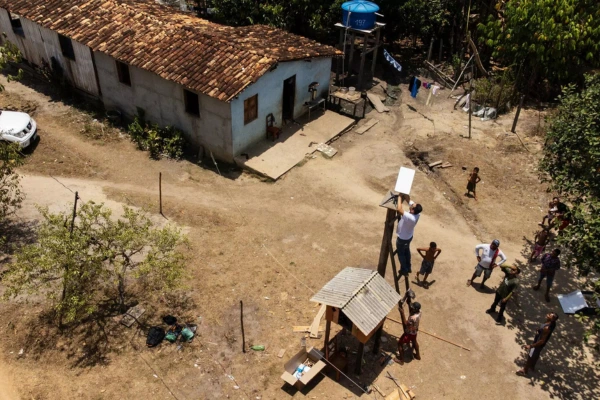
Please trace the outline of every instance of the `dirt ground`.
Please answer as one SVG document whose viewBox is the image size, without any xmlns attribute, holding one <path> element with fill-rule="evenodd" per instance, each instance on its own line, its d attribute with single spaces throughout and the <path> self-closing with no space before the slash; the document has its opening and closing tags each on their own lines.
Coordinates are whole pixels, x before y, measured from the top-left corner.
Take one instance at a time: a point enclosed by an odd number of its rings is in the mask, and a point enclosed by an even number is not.
<svg viewBox="0 0 600 400">
<path fill-rule="evenodd" d="M 288 387 L 280 380 L 284 361 L 300 349 L 302 334 L 293 332 L 292 326 L 310 324 L 319 307 L 308 299 L 345 266 L 376 268 L 385 213 L 378 205 L 387 190 L 393 187 L 400 166 L 418 167 L 411 197 L 425 208 L 413 240 L 413 272 L 419 266 L 415 249 L 435 240 L 443 250 L 431 278 L 436 281 L 428 289 L 412 284 L 423 310 L 422 329 L 471 348 L 467 351 L 420 333 L 422 360 L 381 367 L 369 350 L 365 352 L 362 376 L 348 375 L 361 384 L 376 383 L 386 394 L 396 386 L 384 376 L 387 371 L 411 388 L 420 399 L 521 398 L 598 399 L 597 360 L 582 342 L 583 327 L 573 318 L 563 314 L 555 295 L 547 305 L 541 293 L 531 291 L 538 266 L 525 263 L 531 240 L 550 196 L 537 179 L 536 162 L 542 143 L 537 129 L 544 116 L 533 110 L 523 110 L 518 128 L 521 139 L 510 132 L 513 114 L 486 123 L 473 118 L 472 138 L 467 140 L 467 115 L 454 109 L 447 90 L 440 93 L 432 107 L 424 106 L 424 94 L 413 100 L 402 85 L 402 97 L 387 114 L 369 113 L 380 122 L 361 136 L 351 131 L 331 144 L 340 152 L 332 159 L 316 156 L 273 183 L 219 163 L 220 175 L 211 163 L 152 161 L 117 131 L 55 98 L 47 88 L 33 82 L 6 84 L 7 93 L 0 95 L 0 106 L 28 104 L 37 120 L 41 139 L 22 169 L 28 199 L 15 224 L 25 239 L 39 215 L 34 205 L 46 205 L 57 210 L 70 208 L 75 190 L 85 200 L 103 201 L 117 211 L 123 203 L 147 209 L 158 220 L 158 172 L 162 172 L 165 222 L 185 227 L 191 242 L 189 275 L 182 290 L 174 293 L 134 293 L 146 310 L 144 326 L 156 325 L 166 312 L 198 326 L 197 339 L 180 347 L 168 344 L 148 350 L 143 327 L 126 329 L 113 318 L 98 319 L 61 333 L 47 323 L 46 302 L 37 298 L 21 298 L 0 304 L 0 399 L 315 399 L 382 398 L 376 393 L 365 395 L 344 377 L 340 382 L 324 376 L 300 392 Z M 465 285 L 475 266 L 474 245 L 498 238 L 510 261 L 523 268 L 520 291 L 507 307 L 507 324 L 498 327 L 485 311 L 493 300 L 493 288 L 500 282 L 500 273 L 493 274 L 487 290 Z M 550 309 L 560 314 L 559 325 L 530 379 L 515 376 L 524 356 L 521 346 L 531 342 L 534 332 Z M 478 185 L 478 201 L 464 196 L 468 170 L 480 166 L 483 181 Z M 246 343 L 266 345 L 266 351 L 241 353 L 239 303 L 243 300 Z M 571 292 L 579 284 L 573 271 L 561 270 L 556 278 L 556 292 Z M 393 352 L 402 327 L 388 320 L 385 325 L 383 350 Z M 420 164 L 440 160 L 451 162 L 453 167 L 431 171 Z M 357 342 L 347 335 L 342 341 L 356 352 Z M 322 347 L 322 340 L 308 340 L 309 345 Z M 283 358 L 276 357 L 281 348 L 286 350 Z M 389 316 L 399 318 L 396 309 Z"/>
</svg>

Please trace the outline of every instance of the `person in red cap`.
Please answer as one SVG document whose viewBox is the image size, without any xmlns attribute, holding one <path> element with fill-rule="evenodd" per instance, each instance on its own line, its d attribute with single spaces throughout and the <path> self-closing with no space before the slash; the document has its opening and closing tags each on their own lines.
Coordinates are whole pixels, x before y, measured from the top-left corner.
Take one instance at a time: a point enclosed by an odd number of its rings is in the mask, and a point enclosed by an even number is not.
<svg viewBox="0 0 600 400">
<path fill-rule="evenodd" d="M 467 286 L 471 285 L 476 277 L 483 275 L 483 279 L 480 286 L 483 287 L 486 280 L 491 276 L 492 270 L 496 267 L 501 266 L 507 259 L 503 252 L 499 248 L 500 242 L 498 239 L 494 239 L 490 244 L 480 244 L 476 246 L 475 253 L 478 263 L 472 276 L 467 282 Z M 496 263 L 497 257 L 500 257 L 500 262 Z"/>
</svg>

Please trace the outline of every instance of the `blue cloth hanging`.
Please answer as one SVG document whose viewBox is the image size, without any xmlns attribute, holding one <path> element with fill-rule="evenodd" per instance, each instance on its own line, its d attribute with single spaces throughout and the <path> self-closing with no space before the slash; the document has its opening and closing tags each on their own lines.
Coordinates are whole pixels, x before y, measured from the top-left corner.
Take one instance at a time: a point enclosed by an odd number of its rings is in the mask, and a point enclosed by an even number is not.
<svg viewBox="0 0 600 400">
<path fill-rule="evenodd" d="M 418 84 L 414 84 L 411 91 L 411 96 L 414 98 L 416 98 L 419 88 L 419 86 Z"/>
<path fill-rule="evenodd" d="M 386 49 L 383 49 L 383 53 L 384 57 L 388 63 L 398 71 L 400 72 L 402 71 L 402 67 L 389 53 Z"/>
</svg>

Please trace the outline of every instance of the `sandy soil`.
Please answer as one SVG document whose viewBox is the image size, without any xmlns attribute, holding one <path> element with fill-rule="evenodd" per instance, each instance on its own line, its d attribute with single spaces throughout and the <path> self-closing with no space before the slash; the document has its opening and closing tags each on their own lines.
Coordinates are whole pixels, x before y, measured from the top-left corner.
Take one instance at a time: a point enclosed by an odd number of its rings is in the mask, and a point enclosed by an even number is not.
<svg viewBox="0 0 600 400">
<path fill-rule="evenodd" d="M 558 328 L 531 379 L 519 378 L 514 374 L 524 355 L 519 346 L 529 343 L 547 311 L 561 309 L 556 298 L 545 304 L 542 293 L 530 291 L 538 265 L 528 266 L 523 260 L 548 198 L 537 178 L 535 163 L 540 144 L 537 135 L 538 112 L 524 110 L 519 127 L 524 146 L 515 135 L 509 134 L 512 114 L 493 122 L 473 121 L 473 139 L 465 139 L 466 114 L 452 110 L 452 101 L 439 96 L 433 107 L 425 107 L 422 96 L 415 100 L 403 93 L 402 100 L 389 114 L 369 114 L 381 122 L 363 135 L 350 132 L 331 144 L 340 151 L 331 161 L 318 155 L 273 184 L 221 164 L 222 177 L 209 164 L 152 160 L 109 128 L 91 122 L 91 117 L 17 82 L 9 84 L 1 102 L 32 102 L 42 139 L 23 169 L 27 200 L 18 220 L 24 228 L 37 218 L 35 204 L 68 209 L 76 189 L 84 201 L 94 199 L 118 210 L 121 203 L 134 205 L 158 214 L 157 173 L 163 173 L 163 210 L 169 221 L 186 227 L 193 246 L 185 288 L 176 293 L 136 293 L 141 303 L 147 308 L 145 325 L 157 324 L 166 311 L 198 326 L 198 339 L 185 346 L 162 345 L 159 349 L 146 349 L 143 328 L 126 329 L 110 317 L 60 333 L 45 321 L 45 302 L 34 297 L 0 304 L 1 330 L 0 352 L 0 384 L 8 379 L 22 399 L 80 398 L 84 399 L 143 398 L 210 399 L 369 398 L 344 379 L 339 383 L 325 376 L 300 393 L 285 386 L 280 379 L 284 360 L 299 350 L 302 335 L 291 330 L 294 325 L 309 325 L 319 308 L 308 299 L 344 266 L 376 268 L 385 211 L 377 205 L 387 190 L 393 186 L 399 167 L 438 160 L 450 161 L 454 167 L 443 170 L 418 169 L 412 196 L 425 207 L 413 243 L 413 271 L 419 266 L 414 249 L 435 240 L 443 250 L 431 278 L 436 282 L 428 289 L 412 284 L 423 309 L 422 328 L 470 348 L 469 352 L 421 334 L 422 360 L 380 368 L 369 351 L 365 353 L 364 374 L 353 378 L 363 384 L 375 382 L 386 393 L 395 386 L 384 374 L 388 370 L 423 399 L 514 398 L 588 399 L 600 396 L 593 357 L 582 343 L 583 326 L 562 313 Z M 511 262 L 523 267 L 521 290 L 507 309 L 507 324 L 498 327 L 484 311 L 490 304 L 501 274 L 495 273 L 486 289 L 464 285 L 475 265 L 474 246 L 498 237 Z M 478 188 L 479 202 L 463 196 L 467 174 L 461 167 L 480 167 L 483 181 Z M 266 352 L 240 352 L 239 301 L 243 299 L 246 339 L 248 344 L 265 344 Z M 561 292 L 568 292 L 578 285 L 573 272 L 563 269 L 555 281 Z M 402 327 L 386 322 L 384 350 L 392 352 Z M 0 399 L 16 397 L 0 385 Z M 347 336 L 342 341 L 355 350 L 356 342 Z M 287 350 L 283 359 L 276 357 L 280 349 Z M 310 345 L 321 346 L 321 340 L 309 340 Z"/>
</svg>

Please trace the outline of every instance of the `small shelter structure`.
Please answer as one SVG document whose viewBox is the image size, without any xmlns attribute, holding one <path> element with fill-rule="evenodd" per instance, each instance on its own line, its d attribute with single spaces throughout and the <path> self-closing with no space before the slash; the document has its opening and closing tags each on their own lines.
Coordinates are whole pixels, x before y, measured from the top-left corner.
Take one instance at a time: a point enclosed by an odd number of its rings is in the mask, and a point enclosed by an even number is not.
<svg viewBox="0 0 600 400">
<path fill-rule="evenodd" d="M 362 358 L 365 344 L 374 336 L 377 343 L 381 334 L 375 335 L 381 329 L 388 314 L 399 302 L 401 298 L 394 288 L 376 271 L 360 268 L 347 267 L 340 272 L 310 299 L 313 301 L 326 305 L 325 357 L 332 365 L 342 366 L 337 347 L 337 337 L 330 342 L 331 322 L 335 323 L 350 331 L 359 341 L 359 347 L 355 372 L 360 375 L 362 364 Z M 376 342 L 374 348 L 379 347 Z"/>
</svg>

